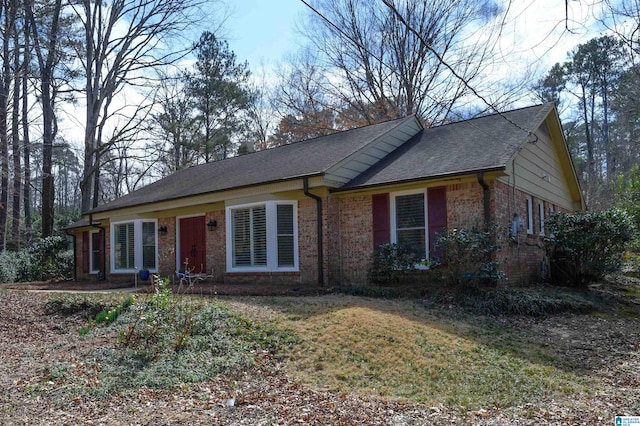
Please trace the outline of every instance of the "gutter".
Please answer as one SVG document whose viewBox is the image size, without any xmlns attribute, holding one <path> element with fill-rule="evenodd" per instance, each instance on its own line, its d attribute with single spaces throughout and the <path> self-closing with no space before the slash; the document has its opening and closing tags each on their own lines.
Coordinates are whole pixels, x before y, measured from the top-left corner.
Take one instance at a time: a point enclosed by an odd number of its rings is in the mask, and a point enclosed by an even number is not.
<svg viewBox="0 0 640 426">
<path fill-rule="evenodd" d="M 317 209 L 317 240 L 318 262 L 318 283 L 320 286 L 324 286 L 324 275 L 323 236 L 323 219 L 322 198 L 309 192 L 309 177 L 303 177 L 303 191 L 306 196 L 315 200 Z"/>
<path fill-rule="evenodd" d="M 101 281 L 106 281 L 106 265 L 107 267 L 106 258 L 106 232 L 105 228 L 99 225 L 93 223 L 93 213 L 89 213 L 89 223 L 90 227 L 96 228 L 102 231 L 102 247 L 101 247 L 103 267 L 104 271 L 101 271 L 102 275 L 101 278 L 99 275 L 98 280 Z"/>
<path fill-rule="evenodd" d="M 484 222 L 485 228 L 488 228 L 491 222 L 490 197 L 490 189 L 488 184 L 484 180 L 484 172 L 478 172 L 477 177 L 478 183 L 482 186 L 483 190 L 483 196 L 484 218 Z"/>
<path fill-rule="evenodd" d="M 473 176 L 474 172 L 477 175 L 489 172 L 499 172 L 505 170 L 505 166 L 497 166 L 495 167 L 487 168 L 480 171 L 470 170 L 424 177 L 419 177 L 408 179 L 378 182 L 373 184 L 369 184 L 352 186 L 344 186 L 337 188 L 330 188 L 329 193 L 336 193 L 374 189 L 391 185 L 406 184 L 410 184 L 420 182 L 427 182 L 437 180 L 445 180 L 458 179 L 467 176 Z"/>
</svg>

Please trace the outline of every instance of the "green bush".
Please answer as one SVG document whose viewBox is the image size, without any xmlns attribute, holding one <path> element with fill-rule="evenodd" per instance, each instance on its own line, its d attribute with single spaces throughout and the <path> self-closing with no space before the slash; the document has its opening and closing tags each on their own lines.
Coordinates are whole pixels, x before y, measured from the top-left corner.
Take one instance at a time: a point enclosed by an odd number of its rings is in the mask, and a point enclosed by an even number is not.
<svg viewBox="0 0 640 426">
<path fill-rule="evenodd" d="M 31 247 L 15 252 L 0 252 L 0 282 L 25 282 L 55 279 L 69 279 L 73 277 L 73 251 L 68 249 L 68 243 L 65 237 L 59 236 L 53 236 L 36 240 Z"/>
<path fill-rule="evenodd" d="M 397 283 L 401 277 L 415 268 L 415 264 L 420 260 L 415 258 L 410 249 L 406 244 L 390 243 L 384 243 L 379 246 L 374 253 L 371 267 L 369 271 L 369 281 L 374 284 L 387 285 Z"/>
<path fill-rule="evenodd" d="M 631 218 L 625 211 L 618 209 L 610 209 L 602 212 L 591 212 L 570 214 L 566 213 L 558 213 L 549 218 L 546 225 L 550 235 L 545 241 L 545 247 L 547 255 L 550 261 L 552 282 L 563 285 L 582 286 L 599 279 L 608 273 L 619 270 L 622 266 L 623 256 L 628 243 L 636 236 L 636 229 Z"/>
<path fill-rule="evenodd" d="M 469 229 L 452 229 L 436 236 L 435 248 L 438 255 L 429 261 L 429 266 L 440 268 L 443 273 L 444 283 L 454 286 L 477 286 L 481 284 L 490 284 L 495 285 L 499 280 L 506 279 L 505 273 L 498 269 L 498 262 L 494 259 L 494 255 L 500 248 L 497 242 L 500 235 L 500 229 L 496 226 L 491 226 L 484 229 L 473 227 Z"/>
</svg>

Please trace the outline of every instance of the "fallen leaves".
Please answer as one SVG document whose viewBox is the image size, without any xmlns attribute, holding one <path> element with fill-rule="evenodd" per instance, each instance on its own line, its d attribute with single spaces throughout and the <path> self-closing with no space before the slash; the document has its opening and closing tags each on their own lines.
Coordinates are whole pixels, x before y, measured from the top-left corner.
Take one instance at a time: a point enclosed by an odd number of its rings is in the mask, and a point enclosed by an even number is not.
<svg viewBox="0 0 640 426">
<path fill-rule="evenodd" d="M 337 391 L 320 391 L 296 382 L 284 372 L 284 366 L 264 351 L 255 351 L 257 366 L 253 369 L 190 386 L 183 385 L 170 392 L 143 388 L 131 392 L 96 398 L 80 394 L 66 399 L 65 387 L 69 382 L 45 367 L 55 364 L 63 365 L 79 386 L 95 386 L 101 366 L 86 357 L 89 347 L 113 344 L 105 335 L 78 337 L 77 329 L 85 324 L 83 318 L 53 317 L 42 314 L 47 294 L 0 290 L 0 342 L 2 349 L 0 366 L 0 424 L 59 425 L 73 424 L 108 425 L 296 425 L 406 425 L 419 424 L 448 425 L 453 424 L 496 425 L 507 424 L 530 425 L 588 425 L 611 424 L 614 414 L 637 415 L 640 411 L 640 360 L 638 348 L 637 322 L 576 316 L 534 321 L 518 320 L 509 326 L 526 327 L 530 332 L 548 336 L 548 343 L 574 357 L 572 363 L 584 362 L 603 383 L 603 391 L 585 392 L 572 401 L 546 401 L 542 398 L 521 406 L 509 407 L 478 407 L 471 411 L 442 404 L 428 406 L 382 399 L 357 397 Z"/>
</svg>

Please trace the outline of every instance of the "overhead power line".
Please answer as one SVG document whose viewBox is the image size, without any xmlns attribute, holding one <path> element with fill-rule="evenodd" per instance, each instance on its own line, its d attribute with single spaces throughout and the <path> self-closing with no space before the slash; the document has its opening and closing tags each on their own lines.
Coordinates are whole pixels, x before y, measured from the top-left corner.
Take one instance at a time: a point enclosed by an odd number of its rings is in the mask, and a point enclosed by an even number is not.
<svg viewBox="0 0 640 426">
<path fill-rule="evenodd" d="M 457 79 L 479 99 L 484 104 L 492 111 L 497 114 L 515 127 L 529 135 L 536 135 L 531 131 L 526 129 L 506 116 L 494 105 L 484 97 L 462 76 L 449 64 L 443 58 L 424 38 L 416 29 L 412 27 L 400 13 L 392 2 L 388 0 L 381 0 L 407 29 L 417 37 L 420 41 L 435 57 L 441 64 L 451 72 L 453 76 Z M 372 52 L 366 47 L 352 37 L 318 10 L 305 0 L 301 0 L 302 3 L 342 36 L 385 66 L 393 73 L 397 73 L 396 68 L 390 65 L 381 57 Z M 441 103 L 435 99 L 427 93 L 424 95 L 436 103 Z"/>
</svg>

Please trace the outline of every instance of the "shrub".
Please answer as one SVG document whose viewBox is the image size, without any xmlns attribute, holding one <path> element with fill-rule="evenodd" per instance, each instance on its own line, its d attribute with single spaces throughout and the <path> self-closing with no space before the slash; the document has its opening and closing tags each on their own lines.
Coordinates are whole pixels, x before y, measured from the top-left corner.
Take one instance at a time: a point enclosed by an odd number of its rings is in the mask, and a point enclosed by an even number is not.
<svg viewBox="0 0 640 426">
<path fill-rule="evenodd" d="M 68 249 L 68 242 L 66 238 L 61 236 L 50 236 L 36 241 L 28 250 L 33 260 L 39 267 L 33 271 L 35 274 L 27 280 L 69 279 L 73 276 L 73 251 Z"/>
<path fill-rule="evenodd" d="M 384 243 L 379 246 L 374 253 L 371 267 L 369 271 L 369 280 L 371 283 L 385 285 L 397 283 L 401 276 L 414 269 L 416 263 L 420 259 L 416 259 L 406 244 L 390 243 Z"/>
<path fill-rule="evenodd" d="M 636 230 L 632 220 L 628 214 L 622 210 L 616 209 L 610 209 L 605 211 L 569 214 L 565 213 L 558 213 L 548 219 L 547 226 L 551 236 L 545 239 L 545 249 L 551 265 L 551 280 L 557 284 L 576 286 L 583 286 L 621 268 L 623 257 L 627 244 L 635 236 Z"/>
<path fill-rule="evenodd" d="M 0 252 L 0 282 L 5 283 L 12 283 L 20 281 L 20 277 L 22 277 L 24 273 L 24 269 L 33 263 L 30 260 L 29 254 L 24 250 L 23 251 L 15 252 L 4 251 Z"/>
<path fill-rule="evenodd" d="M 429 265 L 439 267 L 443 272 L 445 283 L 454 286 L 476 286 L 480 284 L 495 284 L 502 279 L 506 279 L 505 274 L 498 269 L 498 263 L 493 256 L 500 248 L 497 242 L 500 235 L 500 229 L 496 226 L 491 226 L 484 229 L 473 227 L 469 229 L 452 229 L 437 235 L 435 245 L 437 257 L 429 261 Z"/>
<path fill-rule="evenodd" d="M 52 236 L 35 241 L 31 247 L 15 252 L 0 252 L 0 282 L 24 282 L 54 279 L 70 279 L 73 275 L 73 251 L 68 249 L 68 244 L 66 238 L 59 236 Z"/>
</svg>

